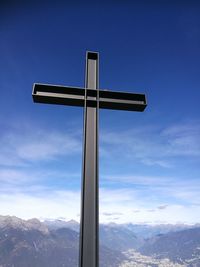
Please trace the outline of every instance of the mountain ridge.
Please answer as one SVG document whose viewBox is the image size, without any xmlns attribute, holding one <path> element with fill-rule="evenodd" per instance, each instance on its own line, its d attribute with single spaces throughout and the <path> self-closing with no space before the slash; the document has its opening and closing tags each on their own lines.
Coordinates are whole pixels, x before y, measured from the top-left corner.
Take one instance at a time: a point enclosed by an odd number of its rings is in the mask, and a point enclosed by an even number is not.
<svg viewBox="0 0 200 267">
<path fill-rule="evenodd" d="M 100 224 L 100 267 L 111 267 L 156 266 L 164 266 L 166 267 L 177 266 L 200 267 L 200 225 L 195 225 L 163 225 L 151 226 L 147 225 L 121 224 Z M 23 220 L 14 216 L 0 216 L 0 266 L 7 267 L 13 266 L 18 267 L 62 267 L 77 267 L 78 263 L 79 239 L 79 223 L 73 220 L 68 221 L 64 221 L 60 219 L 56 220 L 40 221 L 36 219 Z"/>
<path fill-rule="evenodd" d="M 79 235 L 77 232 L 67 228 L 48 229 L 46 225 L 43 229 L 43 224 L 36 219 L 28 220 L 23 220 L 13 216 L 0 216 L 0 266 L 7 267 L 15 266 L 16 267 L 65 267 L 77 267 L 78 263 L 79 243 Z M 109 248 L 104 245 L 100 245 L 100 266 L 105 267 L 109 266 L 114 267 L 118 266 L 126 257 L 119 251 Z"/>
</svg>

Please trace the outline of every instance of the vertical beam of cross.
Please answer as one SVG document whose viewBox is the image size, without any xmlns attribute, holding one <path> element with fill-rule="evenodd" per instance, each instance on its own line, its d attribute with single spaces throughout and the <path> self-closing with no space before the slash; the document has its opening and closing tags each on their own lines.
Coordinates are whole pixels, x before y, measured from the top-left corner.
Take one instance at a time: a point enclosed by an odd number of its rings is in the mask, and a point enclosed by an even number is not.
<svg viewBox="0 0 200 267">
<path fill-rule="evenodd" d="M 84 107 L 84 136 L 83 159 L 82 189 L 80 235 L 80 254 L 79 267 L 99 267 L 99 200 L 98 192 L 99 188 L 98 173 L 98 114 L 99 108 L 143 112 L 147 105 L 146 98 L 144 94 L 129 93 L 116 91 L 99 90 L 98 85 L 98 62 L 99 54 L 95 52 L 87 52 L 86 63 L 86 69 L 85 88 L 71 87 L 55 85 L 39 84 L 34 84 L 32 95 L 34 102 L 40 103 L 79 106 Z"/>
<path fill-rule="evenodd" d="M 82 185 L 82 198 L 80 230 L 80 244 L 79 267 L 98 267 L 99 259 L 99 235 L 98 231 L 99 217 L 98 177 L 98 112 L 99 108 L 98 93 L 98 53 L 92 53 L 88 52 L 86 60 L 85 95 L 84 118 L 84 138 L 83 161 L 83 174 Z M 89 96 L 88 93 L 87 88 L 92 89 L 97 91 L 94 97 Z M 88 106 L 87 102 L 91 100 L 95 100 L 96 104 L 94 107 Z"/>
</svg>

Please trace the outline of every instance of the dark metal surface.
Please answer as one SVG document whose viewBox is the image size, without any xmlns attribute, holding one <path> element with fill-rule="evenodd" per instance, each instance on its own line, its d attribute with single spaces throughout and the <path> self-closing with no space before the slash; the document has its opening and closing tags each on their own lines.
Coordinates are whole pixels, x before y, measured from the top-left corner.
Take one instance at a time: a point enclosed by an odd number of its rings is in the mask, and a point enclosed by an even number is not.
<svg viewBox="0 0 200 267">
<path fill-rule="evenodd" d="M 99 220 L 99 207 L 98 186 L 98 94 L 94 94 L 96 95 L 91 98 L 97 103 L 97 106 L 95 107 L 88 106 L 88 98 L 92 97 L 87 95 L 87 88 L 94 88 L 93 91 L 98 91 L 98 53 L 93 53 L 91 58 L 91 53 L 88 52 L 86 62 L 86 73 L 85 84 L 86 88 L 85 93 L 84 120 L 84 140 L 83 159 L 82 192 L 82 200 L 80 230 L 80 246 L 79 267 L 98 267 L 99 257 L 99 234 L 98 230 Z"/>
<path fill-rule="evenodd" d="M 98 90 L 98 53 L 92 52 L 87 52 L 86 63 L 86 67 L 85 88 L 60 86 L 61 85 L 34 84 L 32 94 L 34 102 L 41 103 L 65 105 L 77 106 L 84 107 L 84 136 L 83 159 L 82 187 L 81 206 L 80 239 L 80 244 L 79 267 L 99 267 L 99 204 L 98 187 L 99 187 L 98 174 L 98 116 L 99 108 L 133 111 L 144 111 L 147 105 L 145 94 L 140 94 L 102 90 Z"/>
<path fill-rule="evenodd" d="M 81 88 L 69 87 L 60 86 L 54 85 L 38 84 L 34 84 L 33 89 L 33 94 L 32 94 L 34 102 L 39 103 L 55 104 L 64 105 L 79 106 L 83 107 L 84 106 L 85 94 L 85 90 Z"/>
<path fill-rule="evenodd" d="M 110 109 L 124 110 L 131 111 L 144 111 L 147 105 L 145 95 L 143 94 L 139 94 L 122 92 L 103 90 L 99 90 L 87 89 L 87 105 L 93 107 L 97 107 L 97 91 L 99 95 L 99 108 Z M 81 88 L 75 87 L 69 87 L 59 86 L 40 84 L 34 84 L 33 92 L 33 96 L 34 102 L 67 105 L 76 106 L 80 106 L 84 107 L 86 90 Z"/>
</svg>

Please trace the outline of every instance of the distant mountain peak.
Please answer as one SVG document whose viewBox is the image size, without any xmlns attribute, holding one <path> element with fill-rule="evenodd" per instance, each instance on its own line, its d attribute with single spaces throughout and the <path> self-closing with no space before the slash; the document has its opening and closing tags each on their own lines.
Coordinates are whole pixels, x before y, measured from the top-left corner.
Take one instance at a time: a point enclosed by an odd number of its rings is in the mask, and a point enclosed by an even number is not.
<svg viewBox="0 0 200 267">
<path fill-rule="evenodd" d="M 45 234 L 48 234 L 49 232 L 48 228 L 41 222 L 36 218 L 33 218 L 28 220 L 24 220 L 19 218 L 15 216 L 4 216 L 0 215 L 0 229 L 2 229 L 8 227 L 16 229 L 25 230 L 23 231 L 32 230 L 37 230 Z"/>
<path fill-rule="evenodd" d="M 66 222 L 68 223 L 75 224 L 79 224 L 76 220 L 72 219 Z"/>
</svg>

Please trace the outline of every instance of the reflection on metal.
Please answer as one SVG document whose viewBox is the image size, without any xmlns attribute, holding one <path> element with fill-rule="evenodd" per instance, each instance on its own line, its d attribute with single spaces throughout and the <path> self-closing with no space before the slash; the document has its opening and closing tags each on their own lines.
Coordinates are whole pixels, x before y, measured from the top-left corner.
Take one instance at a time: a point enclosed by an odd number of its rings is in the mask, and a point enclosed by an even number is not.
<svg viewBox="0 0 200 267">
<path fill-rule="evenodd" d="M 124 92 L 120 92 L 105 90 L 94 90 L 89 88 L 67 87 L 54 85 L 38 84 L 34 84 L 33 96 L 34 102 L 48 103 L 55 104 L 76 106 L 80 106 L 84 107 L 86 90 L 87 92 L 87 98 L 88 106 L 97 107 L 97 101 L 96 97 L 98 92 L 99 98 L 99 108 L 110 109 L 126 110 L 135 111 L 143 111 L 147 105 L 145 95 L 141 94 L 128 93 Z"/>
<path fill-rule="evenodd" d="M 135 111 L 144 111 L 147 105 L 145 95 L 141 94 L 102 90 L 98 90 L 98 66 L 99 54 L 95 52 L 87 52 L 86 59 L 86 65 L 85 88 L 71 87 L 43 84 L 34 84 L 32 96 L 35 103 L 42 103 L 77 106 L 84 107 L 84 134 L 83 157 L 82 189 L 81 206 L 80 240 L 79 267 L 99 267 L 99 201 L 98 190 L 99 186 L 98 179 L 98 116 L 99 108 Z"/>
</svg>

